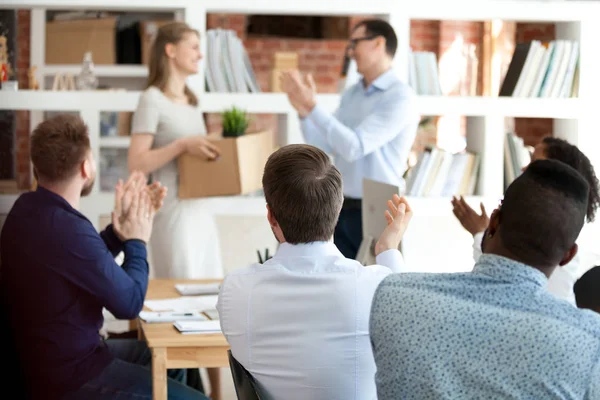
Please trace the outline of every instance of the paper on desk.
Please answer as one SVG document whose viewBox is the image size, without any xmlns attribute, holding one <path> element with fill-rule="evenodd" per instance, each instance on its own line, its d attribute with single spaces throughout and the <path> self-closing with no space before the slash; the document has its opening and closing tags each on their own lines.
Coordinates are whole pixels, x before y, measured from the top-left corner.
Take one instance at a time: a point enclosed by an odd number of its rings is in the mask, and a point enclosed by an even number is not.
<svg viewBox="0 0 600 400">
<path fill-rule="evenodd" d="M 207 283 L 205 284 L 176 284 L 175 287 L 181 295 L 208 295 L 212 294 L 214 295 L 219 293 L 220 283 Z"/>
<path fill-rule="evenodd" d="M 175 321 L 174 325 L 181 333 L 186 334 L 202 334 L 217 333 L 221 332 L 220 321 Z"/>
<path fill-rule="evenodd" d="M 145 300 L 144 305 L 154 311 L 166 311 L 187 312 L 211 310 L 215 309 L 218 298 L 217 294 L 212 296 L 189 296 L 176 298 L 157 300 Z"/>
</svg>

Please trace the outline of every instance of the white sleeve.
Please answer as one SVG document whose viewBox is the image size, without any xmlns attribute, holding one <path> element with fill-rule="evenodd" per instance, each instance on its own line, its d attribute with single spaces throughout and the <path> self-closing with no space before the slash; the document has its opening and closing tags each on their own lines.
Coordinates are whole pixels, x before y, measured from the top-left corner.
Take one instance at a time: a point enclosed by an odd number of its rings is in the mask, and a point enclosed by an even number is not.
<svg viewBox="0 0 600 400">
<path fill-rule="evenodd" d="M 376 264 L 389 268 L 393 273 L 399 273 L 404 272 L 405 266 L 402 254 L 398 250 L 392 249 L 383 252 L 376 257 Z"/>
<path fill-rule="evenodd" d="M 479 232 L 473 236 L 473 258 L 476 263 L 481 256 L 482 254 L 482 243 L 484 232 Z"/>
<path fill-rule="evenodd" d="M 156 89 L 150 88 L 142 93 L 140 96 L 137 107 L 133 115 L 132 119 L 131 134 L 156 134 L 159 120 L 159 108 L 155 91 Z"/>
</svg>

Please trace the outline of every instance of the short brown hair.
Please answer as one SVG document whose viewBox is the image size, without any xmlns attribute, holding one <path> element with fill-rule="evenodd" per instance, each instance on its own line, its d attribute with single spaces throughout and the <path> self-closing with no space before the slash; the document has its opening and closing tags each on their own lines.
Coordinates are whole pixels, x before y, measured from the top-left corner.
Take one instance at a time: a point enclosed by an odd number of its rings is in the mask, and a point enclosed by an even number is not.
<svg viewBox="0 0 600 400">
<path fill-rule="evenodd" d="M 32 133 L 30 150 L 31 158 L 38 180 L 53 182 L 58 182 L 66 180 L 75 174 L 79 164 L 84 161 L 90 148 L 90 143 L 87 126 L 80 117 L 67 114 L 60 114 L 39 124 Z"/>
<path fill-rule="evenodd" d="M 306 243 L 317 241 L 327 241 L 331 239 L 338 220 L 343 201 L 343 193 L 342 178 L 339 171 L 332 163 L 326 153 L 313 146 L 296 144 L 284 146 L 271 155 L 266 163 L 262 182 L 266 200 L 273 215 L 279 224 L 287 242 L 291 244 Z"/>
</svg>

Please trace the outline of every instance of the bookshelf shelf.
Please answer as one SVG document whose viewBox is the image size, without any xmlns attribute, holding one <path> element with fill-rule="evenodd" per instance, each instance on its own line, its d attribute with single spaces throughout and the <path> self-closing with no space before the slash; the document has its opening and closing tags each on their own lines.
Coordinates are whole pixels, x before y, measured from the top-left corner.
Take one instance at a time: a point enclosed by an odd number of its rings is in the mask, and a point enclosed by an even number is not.
<svg viewBox="0 0 600 400">
<path fill-rule="evenodd" d="M 578 119 L 585 110 L 582 102 L 579 98 L 555 99 L 492 97 L 426 96 L 417 96 L 417 106 L 421 115 L 503 116 L 515 117 Z M 137 91 L 37 91 L 21 90 L 17 92 L 0 92 L 0 109 L 12 109 L 58 111 L 80 110 L 86 108 L 91 108 L 106 111 L 134 111 L 141 92 Z M 289 114 L 294 112 L 285 94 L 275 93 L 242 94 L 230 93 L 203 93 L 200 97 L 200 103 L 203 110 L 209 113 L 218 113 L 234 105 L 251 113 Z M 339 103 L 340 96 L 336 94 L 320 94 L 318 98 L 319 103 L 327 109 L 334 110 Z"/>
<path fill-rule="evenodd" d="M 148 74 L 148 68 L 143 65 L 94 65 L 94 73 L 99 77 L 136 78 L 147 78 Z M 81 65 L 60 65 L 43 65 L 41 73 L 45 76 L 52 76 L 58 73 L 69 73 L 77 76 L 81 69 Z"/>
<path fill-rule="evenodd" d="M 496 115 L 510 117 L 550 118 L 573 119 L 578 118 L 582 111 L 579 98 L 555 99 L 523 98 L 497 97 L 471 97 L 449 96 L 418 96 L 418 109 L 422 115 L 446 115 L 479 116 Z"/>
<path fill-rule="evenodd" d="M 118 136 L 114 137 L 100 137 L 100 148 L 126 149 L 130 148 L 129 147 L 131 142 L 131 138 L 127 136 Z"/>
</svg>

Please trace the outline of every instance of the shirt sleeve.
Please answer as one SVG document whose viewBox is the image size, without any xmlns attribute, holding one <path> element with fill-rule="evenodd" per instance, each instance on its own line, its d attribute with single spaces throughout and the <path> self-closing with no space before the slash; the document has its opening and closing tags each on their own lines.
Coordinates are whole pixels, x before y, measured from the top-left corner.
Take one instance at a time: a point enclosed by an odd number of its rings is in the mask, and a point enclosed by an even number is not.
<svg viewBox="0 0 600 400">
<path fill-rule="evenodd" d="M 115 257 L 122 252 L 124 247 L 123 244 L 114 231 L 112 224 L 109 224 L 105 230 L 100 233 L 100 235 L 104 242 L 106 246 L 114 257 Z"/>
<path fill-rule="evenodd" d="M 415 123 L 419 116 L 413 103 L 413 95 L 405 94 L 395 89 L 390 89 L 374 108 L 373 112 L 359 124 L 355 130 L 344 125 L 333 115 L 329 113 L 317 104 L 308 116 L 320 129 L 321 133 L 335 155 L 344 159 L 348 162 L 353 162 L 375 151 L 392 140 L 405 128 Z"/>
<path fill-rule="evenodd" d="M 131 132 L 133 134 L 155 134 L 157 133 L 159 118 L 159 107 L 157 101 L 157 93 L 154 92 L 159 89 L 149 88 L 140 95 L 137 107 L 133 114 Z"/>
<path fill-rule="evenodd" d="M 71 237 L 61 239 L 64 249 L 62 258 L 49 263 L 56 272 L 75 285 L 96 298 L 98 302 L 117 318 L 122 319 L 132 319 L 136 318 L 143 306 L 148 284 L 148 268 L 146 247 L 143 242 L 136 240 L 129 240 L 124 243 L 124 261 L 122 267 L 116 263 L 113 256 L 100 236 L 91 224 L 84 229 L 75 230 Z"/>
<path fill-rule="evenodd" d="M 473 258 L 476 263 L 482 255 L 482 243 L 484 232 L 478 232 L 480 233 L 476 233 L 473 237 Z"/>
<path fill-rule="evenodd" d="M 390 249 L 392 250 L 387 250 L 376 256 L 376 264 L 389 268 L 393 273 L 400 273 L 405 271 L 405 266 L 402 254 L 397 249 Z"/>
<path fill-rule="evenodd" d="M 308 117 L 300 118 L 300 125 L 303 136 L 307 144 L 317 147 L 328 154 L 332 154 L 333 152 L 320 128 Z"/>
</svg>

